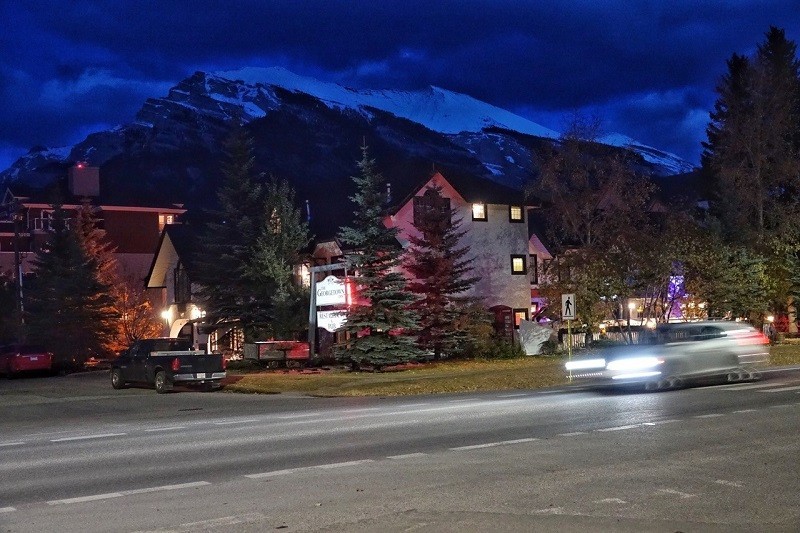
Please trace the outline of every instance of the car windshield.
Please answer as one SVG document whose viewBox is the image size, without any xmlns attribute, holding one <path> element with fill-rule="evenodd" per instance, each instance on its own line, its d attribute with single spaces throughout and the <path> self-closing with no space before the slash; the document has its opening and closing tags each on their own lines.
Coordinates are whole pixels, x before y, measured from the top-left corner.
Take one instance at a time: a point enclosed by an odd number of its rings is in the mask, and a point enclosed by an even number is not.
<svg viewBox="0 0 800 533">
<path fill-rule="evenodd" d="M 31 354 L 46 353 L 44 347 L 36 345 L 23 345 L 19 347 L 19 353 L 24 354 Z"/>
<path fill-rule="evenodd" d="M 186 341 L 180 340 L 162 339 L 164 340 L 157 340 L 153 342 L 152 351 L 184 351 L 191 350 L 191 344 Z"/>
</svg>

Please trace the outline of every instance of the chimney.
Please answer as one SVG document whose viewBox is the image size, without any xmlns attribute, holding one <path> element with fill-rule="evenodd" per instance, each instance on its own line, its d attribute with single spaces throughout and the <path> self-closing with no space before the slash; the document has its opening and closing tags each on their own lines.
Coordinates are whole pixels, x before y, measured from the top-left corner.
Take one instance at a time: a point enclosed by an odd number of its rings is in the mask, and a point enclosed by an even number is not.
<svg viewBox="0 0 800 533">
<path fill-rule="evenodd" d="M 83 197 L 95 197 L 99 196 L 99 167 L 93 167 L 89 166 L 85 163 L 79 162 L 69 169 L 68 174 L 68 180 L 69 192 L 73 195 Z"/>
</svg>

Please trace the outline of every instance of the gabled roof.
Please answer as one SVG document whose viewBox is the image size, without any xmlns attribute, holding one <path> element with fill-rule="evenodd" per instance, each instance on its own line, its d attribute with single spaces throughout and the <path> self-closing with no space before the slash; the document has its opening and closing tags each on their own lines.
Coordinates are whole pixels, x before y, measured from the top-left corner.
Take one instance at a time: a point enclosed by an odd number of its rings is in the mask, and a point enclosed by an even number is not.
<svg viewBox="0 0 800 533">
<path fill-rule="evenodd" d="M 187 224 L 169 224 L 164 227 L 148 273 L 145 282 L 146 288 L 162 288 L 166 286 L 167 269 L 178 260 L 184 265 L 191 275 L 193 264 L 193 255 L 198 236 L 194 227 Z"/>
</svg>

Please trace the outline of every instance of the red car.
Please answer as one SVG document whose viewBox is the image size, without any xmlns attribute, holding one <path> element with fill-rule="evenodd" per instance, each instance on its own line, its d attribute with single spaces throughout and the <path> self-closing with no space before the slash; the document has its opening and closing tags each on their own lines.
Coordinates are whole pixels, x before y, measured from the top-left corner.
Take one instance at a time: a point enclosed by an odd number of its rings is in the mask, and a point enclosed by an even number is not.
<svg viewBox="0 0 800 533">
<path fill-rule="evenodd" d="M 8 379 L 20 373 L 37 371 L 51 372 L 53 368 L 53 354 L 44 349 L 43 347 L 34 345 L 14 344 L 0 347 L 0 372 L 4 373 Z"/>
</svg>

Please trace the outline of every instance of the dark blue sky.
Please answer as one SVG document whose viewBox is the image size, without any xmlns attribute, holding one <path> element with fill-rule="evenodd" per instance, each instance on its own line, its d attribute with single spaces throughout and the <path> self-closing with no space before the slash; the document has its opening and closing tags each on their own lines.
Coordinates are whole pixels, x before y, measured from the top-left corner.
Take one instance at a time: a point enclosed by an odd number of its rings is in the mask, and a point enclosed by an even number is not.
<svg viewBox="0 0 800 533">
<path fill-rule="evenodd" d="M 414 89 L 432 85 L 467 94 L 509 110 L 559 131 L 574 112 L 599 116 L 606 131 L 622 133 L 696 163 L 715 96 L 714 88 L 731 53 L 751 54 L 771 25 L 785 29 L 789 39 L 800 42 L 800 6 L 797 1 L 611 0 L 542 1 L 538 0 L 257 0 L 245 1 L 103 0 L 0 0 L 0 97 L 0 171 L 34 145 L 54 147 L 76 143 L 92 132 L 130 121 L 148 96 L 164 96 L 169 88 L 195 71 L 232 69 L 248 66 L 283 66 L 295 72 L 352 87 Z"/>
</svg>

